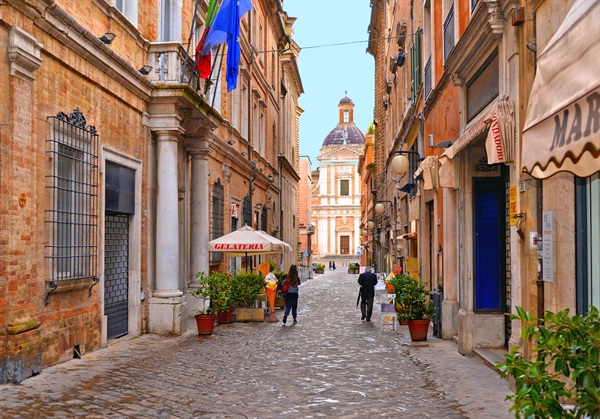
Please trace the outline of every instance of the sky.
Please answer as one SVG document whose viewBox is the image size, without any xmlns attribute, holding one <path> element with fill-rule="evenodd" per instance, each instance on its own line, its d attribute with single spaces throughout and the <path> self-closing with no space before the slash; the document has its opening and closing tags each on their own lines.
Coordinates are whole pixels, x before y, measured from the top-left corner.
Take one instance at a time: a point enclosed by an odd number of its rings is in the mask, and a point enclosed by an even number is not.
<svg viewBox="0 0 600 419">
<path fill-rule="evenodd" d="M 300 107 L 305 111 L 300 118 L 300 155 L 310 155 L 313 170 L 317 168 L 319 151 L 326 136 L 339 122 L 338 105 L 341 99 L 347 95 L 354 103 L 354 123 L 365 133 L 373 119 L 374 73 L 374 57 L 366 52 L 368 44 L 368 28 L 371 13 L 370 0 L 283 0 L 283 8 L 290 17 L 296 17 L 292 38 L 302 49 L 299 56 L 299 69 L 304 91 L 299 99 Z"/>
</svg>

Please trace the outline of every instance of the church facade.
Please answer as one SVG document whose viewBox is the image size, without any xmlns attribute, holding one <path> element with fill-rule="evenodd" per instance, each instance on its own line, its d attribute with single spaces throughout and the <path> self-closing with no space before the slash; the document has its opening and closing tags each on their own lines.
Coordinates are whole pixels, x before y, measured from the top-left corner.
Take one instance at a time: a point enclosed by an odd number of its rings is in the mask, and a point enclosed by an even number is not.
<svg viewBox="0 0 600 419">
<path fill-rule="evenodd" d="M 354 103 L 346 95 L 339 103 L 339 121 L 326 137 L 320 150 L 319 167 L 312 173 L 312 224 L 316 227 L 312 247 L 313 260 L 327 264 L 332 260 L 341 265 L 358 261 L 360 249 L 361 183 L 358 171 L 358 163 L 365 146 L 365 135 L 355 124 L 353 120 Z"/>
</svg>

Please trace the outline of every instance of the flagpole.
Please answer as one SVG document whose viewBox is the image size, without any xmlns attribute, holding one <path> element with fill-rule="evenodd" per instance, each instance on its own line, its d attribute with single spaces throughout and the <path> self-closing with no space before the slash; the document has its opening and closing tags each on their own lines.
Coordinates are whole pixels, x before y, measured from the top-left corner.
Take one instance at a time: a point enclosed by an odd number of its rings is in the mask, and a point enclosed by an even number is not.
<svg viewBox="0 0 600 419">
<path fill-rule="evenodd" d="M 217 58 L 221 49 L 222 45 L 223 44 L 219 44 L 215 53 L 215 59 L 212 65 L 211 72 L 207 79 L 209 82 L 211 78 L 214 71 L 215 67 L 217 63 Z M 208 88 L 209 90 L 210 83 L 206 83 L 205 86 L 205 90 L 204 94 L 206 95 L 208 92 Z M 222 61 L 222 55 L 221 57 L 221 63 Z M 220 69 L 221 65 L 220 65 L 219 70 L 220 72 Z M 217 79 L 217 84 L 218 82 L 218 77 Z"/>
<path fill-rule="evenodd" d="M 184 80 L 187 68 L 187 63 L 189 55 L 189 51 L 191 43 L 191 40 L 196 22 L 197 11 L 199 2 L 199 0 L 196 0 L 192 21 L 192 23 L 188 40 L 186 52 L 186 60 L 185 58 L 182 74 L 180 79 L 180 83 L 184 83 Z M 194 61 L 197 62 L 197 56 Z M 191 82 L 191 78 L 190 76 L 190 80 Z"/>
<path fill-rule="evenodd" d="M 222 55 L 221 53 L 220 61 L 217 73 L 217 76 L 215 84 L 215 88 L 213 94 L 213 98 L 211 103 L 211 107 L 214 108 L 214 104 L 216 97 L 217 91 L 217 87 L 219 82 L 221 69 L 222 67 L 223 56 L 225 55 L 225 51 L 223 51 Z"/>
</svg>

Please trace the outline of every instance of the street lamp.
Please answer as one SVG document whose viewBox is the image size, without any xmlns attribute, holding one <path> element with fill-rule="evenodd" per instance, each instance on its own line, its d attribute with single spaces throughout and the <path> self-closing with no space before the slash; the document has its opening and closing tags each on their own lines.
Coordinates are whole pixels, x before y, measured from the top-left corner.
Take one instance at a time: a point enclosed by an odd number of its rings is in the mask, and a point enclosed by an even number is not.
<svg viewBox="0 0 600 419">
<path fill-rule="evenodd" d="M 418 160 L 421 160 L 418 152 L 410 150 L 400 150 L 396 151 L 393 151 L 393 153 L 397 154 L 392 160 L 391 165 L 394 172 L 402 176 L 408 172 L 410 166 L 410 162 L 408 158 L 405 154 L 415 154 Z"/>
<path fill-rule="evenodd" d="M 369 222 L 368 220 L 367 227 L 369 230 L 373 230 L 375 226 L 374 222 L 371 219 Z"/>
<path fill-rule="evenodd" d="M 375 212 L 380 215 L 384 213 L 385 211 L 385 207 L 384 203 L 387 203 L 385 202 L 392 204 L 392 202 L 391 201 L 383 200 L 381 201 L 377 201 L 375 207 Z"/>
</svg>

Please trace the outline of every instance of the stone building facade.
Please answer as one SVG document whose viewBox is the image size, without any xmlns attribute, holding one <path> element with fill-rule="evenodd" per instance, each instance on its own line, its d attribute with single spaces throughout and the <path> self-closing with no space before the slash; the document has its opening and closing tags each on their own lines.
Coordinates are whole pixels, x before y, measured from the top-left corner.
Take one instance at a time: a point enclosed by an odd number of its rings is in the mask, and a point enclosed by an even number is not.
<svg viewBox="0 0 600 419">
<path fill-rule="evenodd" d="M 178 3 L 158 0 L 144 2 L 12 0 L 0 7 L 0 60 L 1 99 L 0 116 L 0 206 L 0 382 L 19 381 L 49 366 L 103 347 L 109 339 L 146 333 L 181 333 L 199 303 L 188 295 L 198 271 L 241 269 L 242 261 L 208 253 L 207 241 L 249 223 L 297 246 L 297 229 L 294 225 L 297 198 L 298 96 L 303 92 L 296 62 L 299 50 L 290 38 L 293 20 L 283 10 L 280 1 L 253 1 L 253 9 L 241 20 L 241 58 L 238 88 L 228 93 L 224 85 L 225 60 L 209 86 L 194 71 L 193 49 L 201 35 L 209 2 L 186 0 Z"/>
<path fill-rule="evenodd" d="M 364 150 L 365 136 L 353 121 L 354 102 L 346 96 L 339 103 L 339 122 L 324 140 L 318 157 L 319 167 L 312 173 L 312 223 L 315 227 L 315 234 L 312 244 L 313 258 L 327 264 L 329 260 L 336 260 L 344 263 L 358 261 L 357 249 L 360 245 L 360 209 L 361 183 L 358 174 L 358 160 Z"/>
<path fill-rule="evenodd" d="M 377 229 L 383 225 L 373 210 L 373 202 L 385 201 L 393 217 L 387 240 L 373 240 L 375 259 L 389 269 L 390 261 L 399 261 L 407 272 L 428 284 L 431 290 L 443 296 L 440 324 L 435 328 L 444 339 L 457 339 L 459 351 L 465 355 L 484 348 L 507 348 L 520 342 L 521 325 L 505 315 L 520 306 L 536 315 L 568 308 L 581 313 L 600 300 L 600 272 L 595 261 L 599 223 L 597 207 L 600 140 L 596 128 L 581 129 L 567 120 L 567 111 L 576 112 L 578 105 L 584 120 L 594 113 L 588 105 L 577 103 L 579 99 L 594 103 L 599 60 L 585 59 L 585 55 L 600 48 L 597 33 L 586 34 L 586 45 L 568 45 L 569 34 L 581 28 L 581 21 L 593 18 L 598 11 L 598 1 L 528 2 L 460 0 L 415 4 L 374 1 L 371 16 L 369 52 L 375 57 L 375 175 L 377 185 L 363 209 L 365 219 L 375 219 Z M 540 154 L 556 136 L 564 135 L 566 146 L 550 153 Z M 542 87 L 551 80 L 550 74 L 562 75 L 564 82 L 552 87 L 562 94 L 557 96 Z M 559 56 L 557 44 L 565 51 L 581 51 L 569 60 Z M 590 74 L 576 80 L 588 82 L 572 84 L 566 80 L 574 74 Z M 543 121 L 560 121 L 558 135 L 553 125 L 545 131 Z M 408 158 L 407 170 L 397 171 L 400 156 Z M 555 66 L 551 63 L 568 62 L 570 67 Z M 387 41 L 381 41 L 386 33 L 395 34 Z"/>
<path fill-rule="evenodd" d="M 300 264 L 310 267 L 312 262 L 311 257 L 312 239 L 314 232 L 314 226 L 311 222 L 312 206 L 311 196 L 312 184 L 311 158 L 307 155 L 300 155 L 300 164 L 299 199 L 299 210 L 298 214 L 299 230 L 299 252 L 301 252 Z"/>
</svg>

